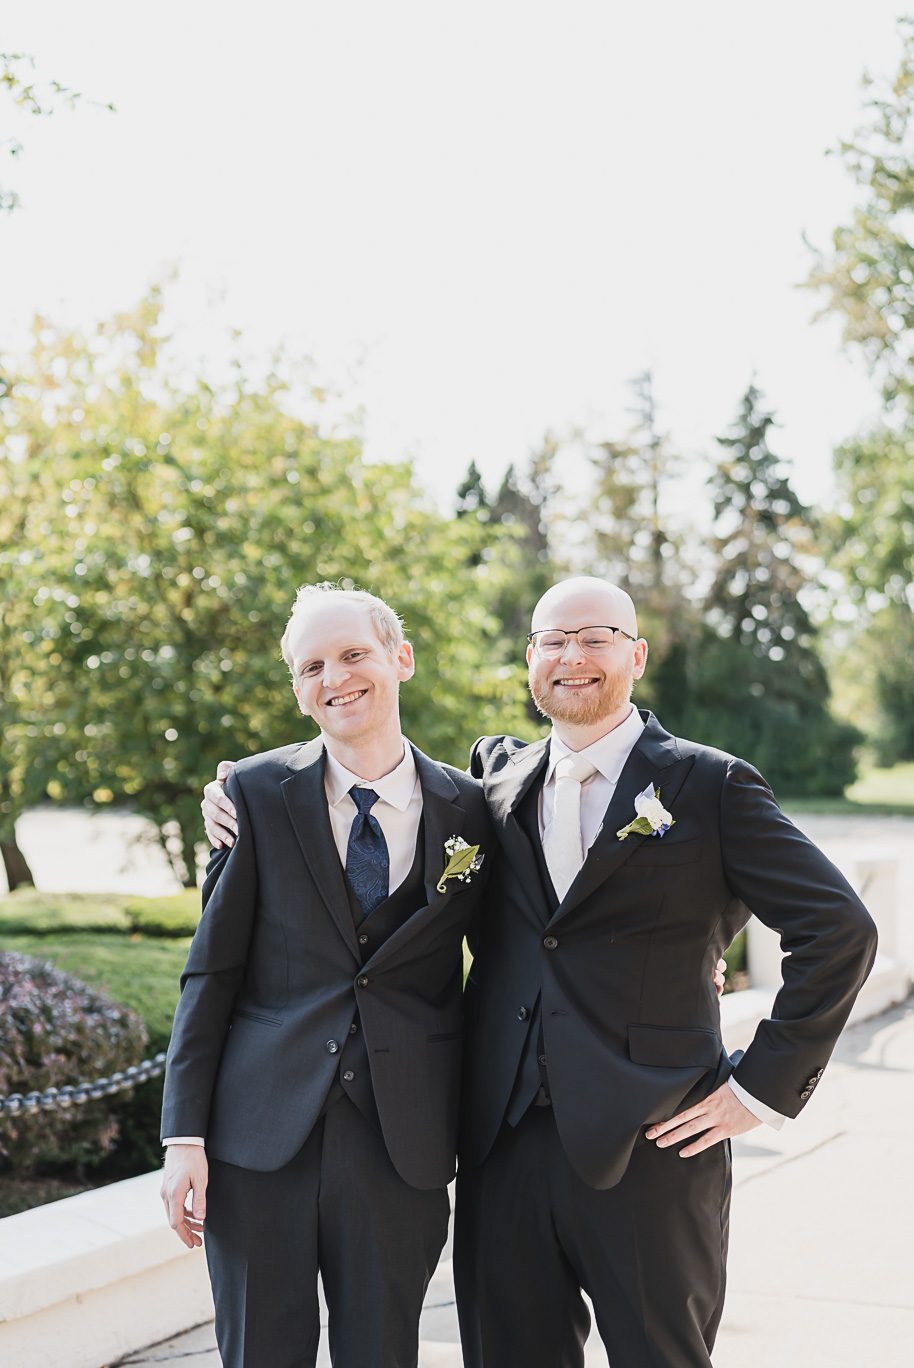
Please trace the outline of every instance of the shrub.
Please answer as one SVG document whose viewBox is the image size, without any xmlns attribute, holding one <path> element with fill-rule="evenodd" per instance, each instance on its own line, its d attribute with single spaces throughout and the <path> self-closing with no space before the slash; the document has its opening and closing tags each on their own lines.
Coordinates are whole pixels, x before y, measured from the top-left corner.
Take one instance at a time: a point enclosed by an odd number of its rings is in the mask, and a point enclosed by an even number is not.
<svg viewBox="0 0 914 1368">
<path fill-rule="evenodd" d="M 140 1017 L 48 963 L 14 953 L 0 951 L 0 1094 L 27 1093 L 105 1077 L 141 1062 L 148 1045 L 147 1030 Z M 64 1168 L 81 1170 L 98 1166 L 113 1149 L 118 1136 L 116 1095 L 64 1111 L 0 1117 L 0 1165 L 24 1175 Z"/>
</svg>

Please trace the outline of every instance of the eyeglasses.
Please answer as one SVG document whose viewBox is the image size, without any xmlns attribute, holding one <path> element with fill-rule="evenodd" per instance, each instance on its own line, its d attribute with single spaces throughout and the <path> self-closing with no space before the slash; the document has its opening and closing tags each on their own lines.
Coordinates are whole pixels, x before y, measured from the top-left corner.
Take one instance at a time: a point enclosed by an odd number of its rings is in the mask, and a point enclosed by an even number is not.
<svg viewBox="0 0 914 1368">
<path fill-rule="evenodd" d="M 606 626 L 591 626 L 571 631 L 559 629 L 546 629 L 528 634 L 527 639 L 533 647 L 537 655 L 544 657 L 559 657 L 564 651 L 569 637 L 575 637 L 581 650 L 588 655 L 597 655 L 612 649 L 615 643 L 617 634 L 630 641 L 638 639 L 619 628 Z"/>
</svg>

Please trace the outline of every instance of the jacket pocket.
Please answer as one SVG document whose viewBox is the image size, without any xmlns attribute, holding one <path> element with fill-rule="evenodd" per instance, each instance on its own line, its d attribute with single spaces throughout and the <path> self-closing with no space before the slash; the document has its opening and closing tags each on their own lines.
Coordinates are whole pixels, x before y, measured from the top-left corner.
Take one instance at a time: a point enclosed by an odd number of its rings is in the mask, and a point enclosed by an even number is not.
<svg viewBox="0 0 914 1368">
<path fill-rule="evenodd" d="M 696 862 L 700 858 L 701 846 L 701 838 L 678 841 L 669 841 L 663 837 L 650 837 L 645 838 L 625 862 L 629 865 L 648 865 L 671 866 Z"/>
<path fill-rule="evenodd" d="M 714 1068 L 718 1063 L 722 1048 L 721 1038 L 716 1032 L 699 1028 L 683 1029 L 639 1024 L 628 1026 L 628 1039 L 629 1057 L 634 1063 L 664 1067 L 691 1067 Z"/>
<path fill-rule="evenodd" d="M 428 1043 L 439 1043 L 449 1041 L 462 1039 L 463 1031 L 455 1031 L 446 1033 L 428 1034 L 427 1039 Z"/>
<path fill-rule="evenodd" d="M 234 1016 L 254 1021 L 274 1027 L 280 1027 L 283 1023 L 281 1018 L 251 1009 L 241 1008 L 235 1010 Z"/>
</svg>

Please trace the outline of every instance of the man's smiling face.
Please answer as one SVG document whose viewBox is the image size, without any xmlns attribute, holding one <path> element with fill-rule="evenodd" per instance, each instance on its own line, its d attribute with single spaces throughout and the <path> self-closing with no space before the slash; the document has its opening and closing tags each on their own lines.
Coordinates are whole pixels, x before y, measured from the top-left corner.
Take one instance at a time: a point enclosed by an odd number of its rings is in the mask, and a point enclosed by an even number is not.
<svg viewBox="0 0 914 1368">
<path fill-rule="evenodd" d="M 411 645 L 404 643 L 391 655 L 379 639 L 368 606 L 331 595 L 307 607 L 293 624 L 288 644 L 293 666 L 293 687 L 302 713 L 313 718 L 327 736 L 349 743 L 365 740 L 389 726 L 398 715 L 398 684 L 412 676 L 414 669 Z"/>
<path fill-rule="evenodd" d="M 617 633 L 613 649 L 593 656 L 582 650 L 577 636 L 568 637 L 564 651 L 556 658 L 542 658 L 531 646 L 527 652 L 529 688 L 539 711 L 550 718 L 578 726 L 591 726 L 618 713 L 630 699 L 634 680 L 643 674 L 647 645 L 642 641 L 629 641 Z M 635 612 L 627 595 L 605 581 L 583 577 L 556 585 L 542 598 L 534 613 L 532 630 L 561 629 L 567 632 L 593 626 L 616 627 L 637 638 Z"/>
</svg>

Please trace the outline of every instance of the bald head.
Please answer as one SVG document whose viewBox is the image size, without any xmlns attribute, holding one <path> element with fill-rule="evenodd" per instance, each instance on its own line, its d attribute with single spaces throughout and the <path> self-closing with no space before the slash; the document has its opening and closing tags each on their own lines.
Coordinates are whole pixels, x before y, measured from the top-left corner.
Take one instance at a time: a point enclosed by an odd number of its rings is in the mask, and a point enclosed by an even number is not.
<svg viewBox="0 0 914 1368">
<path fill-rule="evenodd" d="M 582 627 L 600 625 L 620 628 L 634 638 L 638 635 L 636 614 L 634 604 L 628 593 L 610 582 L 596 577 L 581 576 L 568 579 L 552 586 L 541 598 L 534 609 L 531 630 L 538 631 L 551 628 L 569 631 Z"/>
</svg>

